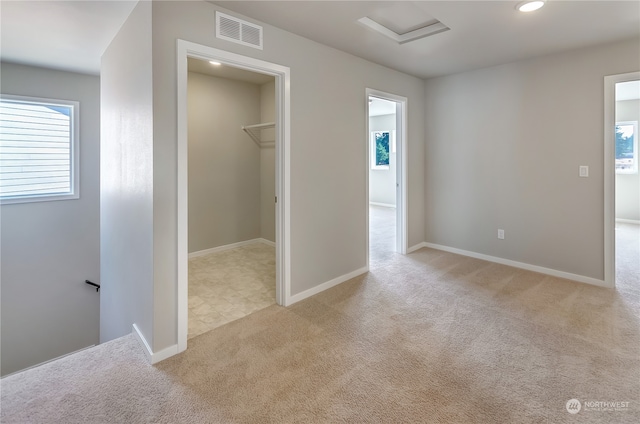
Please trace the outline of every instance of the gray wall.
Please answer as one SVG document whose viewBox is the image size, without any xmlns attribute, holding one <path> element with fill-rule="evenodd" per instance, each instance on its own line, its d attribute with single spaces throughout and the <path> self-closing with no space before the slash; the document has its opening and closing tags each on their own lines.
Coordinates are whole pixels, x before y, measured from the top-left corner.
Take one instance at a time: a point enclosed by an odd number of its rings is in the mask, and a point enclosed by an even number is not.
<svg viewBox="0 0 640 424">
<path fill-rule="evenodd" d="M 276 161 L 275 154 L 275 147 L 264 146 L 260 150 L 260 185 L 261 206 L 260 210 L 261 220 L 261 237 L 270 241 L 275 242 L 276 209 L 275 208 L 275 165 Z M 275 80 L 272 82 L 261 85 L 260 107 L 261 109 L 261 123 L 275 122 Z M 275 142 L 275 129 L 262 130 L 261 139 L 264 142 Z"/>
<path fill-rule="evenodd" d="M 260 148 L 240 127 L 260 122 L 260 86 L 254 84 L 190 72 L 188 78 L 188 110 L 189 194 L 189 253 L 260 237 Z"/>
<path fill-rule="evenodd" d="M 176 343 L 176 275 L 177 271 L 176 184 L 176 115 L 176 39 L 182 39 L 291 67 L 291 227 L 292 293 L 296 294 L 360 268 L 366 265 L 366 180 L 367 164 L 364 144 L 366 87 L 409 97 L 408 134 L 408 241 L 410 246 L 424 241 L 424 124 L 424 81 L 417 79 L 294 35 L 268 25 L 264 26 L 264 50 L 258 50 L 217 39 L 213 26 L 217 6 L 206 2 L 168 2 L 153 2 L 153 10 L 154 194 L 153 220 L 154 234 L 154 284 L 153 291 L 154 327 L 153 350 L 157 351 Z"/>
<path fill-rule="evenodd" d="M 640 172 L 633 174 L 616 174 L 615 182 L 616 186 L 615 200 L 616 216 L 617 219 L 640 221 Z M 628 100 L 616 102 L 616 121 L 638 121 L 640 124 L 640 100 Z"/>
<path fill-rule="evenodd" d="M 371 169 L 369 162 L 369 187 L 370 193 L 369 201 L 391 205 L 396 205 L 396 153 L 390 151 L 389 158 L 389 169 L 383 170 Z M 369 117 L 369 127 L 370 131 L 377 131 L 396 130 L 396 114 Z"/>
<path fill-rule="evenodd" d="M 639 70 L 640 58 L 638 39 L 523 61 L 426 81 L 426 241 L 443 245 L 599 279 L 604 278 L 603 215 L 604 192 L 603 147 L 603 76 Z M 578 177 L 578 165 L 590 166 L 590 178 Z M 505 229 L 505 240 L 497 240 L 497 228 Z"/>
<path fill-rule="evenodd" d="M 101 73 L 101 218 L 100 223 L 101 245 L 101 300 L 100 337 L 101 343 L 130 333 L 135 322 L 149 344 L 153 343 L 154 282 L 153 269 L 153 134 L 151 32 L 151 2 L 139 2 L 117 35 L 103 55 Z"/>
<path fill-rule="evenodd" d="M 99 294 L 84 283 L 84 279 L 100 282 L 99 244 L 100 100 L 100 81 L 98 77 L 12 64 L 1 63 L 1 93 L 80 101 L 80 199 L 4 205 L 0 206 L 1 222 L 0 234 L 1 292 L 1 374 L 5 375 L 97 343 L 99 339 Z"/>
</svg>

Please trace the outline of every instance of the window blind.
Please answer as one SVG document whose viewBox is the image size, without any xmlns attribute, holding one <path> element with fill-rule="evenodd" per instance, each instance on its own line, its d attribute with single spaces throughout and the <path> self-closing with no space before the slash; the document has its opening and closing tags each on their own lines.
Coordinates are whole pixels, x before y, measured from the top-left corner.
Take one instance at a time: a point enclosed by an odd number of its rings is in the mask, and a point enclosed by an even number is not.
<svg viewBox="0 0 640 424">
<path fill-rule="evenodd" d="M 14 100 L 1 98 L 0 103 L 0 199 L 14 199 L 18 198 L 73 194 L 74 188 L 73 169 L 74 105 Z"/>
</svg>

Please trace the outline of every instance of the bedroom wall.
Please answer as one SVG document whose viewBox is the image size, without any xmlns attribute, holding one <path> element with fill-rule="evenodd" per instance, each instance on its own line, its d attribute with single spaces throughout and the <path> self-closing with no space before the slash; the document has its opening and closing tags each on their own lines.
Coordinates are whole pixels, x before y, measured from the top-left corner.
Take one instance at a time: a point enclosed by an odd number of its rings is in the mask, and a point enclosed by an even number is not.
<svg viewBox="0 0 640 424">
<path fill-rule="evenodd" d="M 604 115 L 603 76 L 638 71 L 640 60 L 640 46 L 637 39 L 521 61 L 426 81 L 426 153 L 425 157 L 426 241 L 432 243 L 548 268 L 602 281 L 604 277 L 604 190 L 603 149 Z M 580 164 L 589 166 L 590 177 L 580 178 L 578 172 Z M 498 228 L 505 230 L 505 240 L 497 240 Z"/>
</svg>

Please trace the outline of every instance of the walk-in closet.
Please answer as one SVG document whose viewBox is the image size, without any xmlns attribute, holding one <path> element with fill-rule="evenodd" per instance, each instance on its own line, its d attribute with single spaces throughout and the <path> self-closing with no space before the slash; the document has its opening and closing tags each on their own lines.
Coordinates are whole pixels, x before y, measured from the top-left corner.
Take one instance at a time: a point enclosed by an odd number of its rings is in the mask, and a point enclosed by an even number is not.
<svg viewBox="0 0 640 424">
<path fill-rule="evenodd" d="M 189 318 L 188 337 L 191 338 L 276 303 L 275 216 L 275 82 L 273 77 L 207 61 L 188 58 L 188 178 Z"/>
</svg>

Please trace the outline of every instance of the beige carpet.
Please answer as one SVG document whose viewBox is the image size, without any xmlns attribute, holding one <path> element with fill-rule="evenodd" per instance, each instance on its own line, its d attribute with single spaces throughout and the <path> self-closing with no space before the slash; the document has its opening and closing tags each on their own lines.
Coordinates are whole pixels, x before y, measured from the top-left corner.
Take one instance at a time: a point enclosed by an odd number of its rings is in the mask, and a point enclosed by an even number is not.
<svg viewBox="0 0 640 424">
<path fill-rule="evenodd" d="M 150 367 L 131 335 L 1 381 L 1 423 L 479 423 L 640 423 L 640 284 L 629 277 L 615 292 L 425 248 L 408 256 L 392 254 L 370 272 L 286 309 L 275 305 L 191 339 L 187 352 Z M 590 402 L 628 402 L 628 407 L 618 411 L 587 410 Z M 583 407 L 577 415 L 568 414 L 565 403 L 575 397 Z"/>
</svg>

